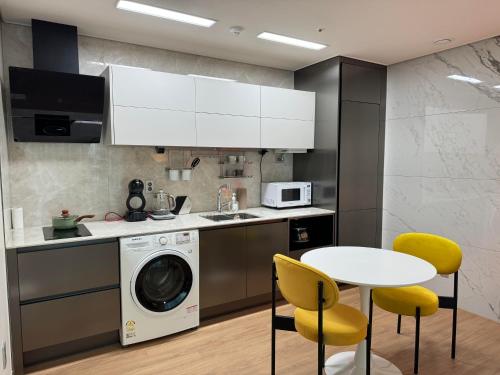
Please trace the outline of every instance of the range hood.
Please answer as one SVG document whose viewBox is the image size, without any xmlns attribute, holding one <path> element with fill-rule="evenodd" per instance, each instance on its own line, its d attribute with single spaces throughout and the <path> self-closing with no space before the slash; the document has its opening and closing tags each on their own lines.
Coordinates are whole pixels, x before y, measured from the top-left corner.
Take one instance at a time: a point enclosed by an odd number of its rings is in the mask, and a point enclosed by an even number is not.
<svg viewBox="0 0 500 375">
<path fill-rule="evenodd" d="M 20 142 L 56 142 L 79 143 L 100 143 L 104 103 L 104 77 L 78 74 L 77 27 L 36 20 L 32 20 L 34 69 L 14 67 L 9 67 L 11 110 L 14 140 Z"/>
</svg>

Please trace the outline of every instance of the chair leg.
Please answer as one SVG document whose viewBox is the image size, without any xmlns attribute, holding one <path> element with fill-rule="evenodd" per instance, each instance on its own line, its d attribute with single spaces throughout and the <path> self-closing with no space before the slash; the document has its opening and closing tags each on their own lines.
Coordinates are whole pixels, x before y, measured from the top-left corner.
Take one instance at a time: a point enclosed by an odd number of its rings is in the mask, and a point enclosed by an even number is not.
<svg viewBox="0 0 500 375">
<path fill-rule="evenodd" d="M 323 345 L 322 343 L 318 341 L 318 375 L 323 375 L 324 362 L 323 361 L 324 356 L 323 355 Z"/>
<path fill-rule="evenodd" d="M 276 305 L 276 269 L 273 261 L 272 268 L 272 308 L 271 335 L 271 375 L 275 375 L 276 369 L 276 331 L 275 327 Z"/>
<path fill-rule="evenodd" d="M 397 328 L 397 334 L 400 334 L 401 332 L 401 319 L 402 319 L 401 315 L 398 315 Z"/>
<path fill-rule="evenodd" d="M 456 271 L 454 275 L 454 294 L 453 299 L 454 297 L 453 319 L 452 326 L 452 340 L 451 359 L 455 359 L 456 350 L 456 346 L 457 316 L 458 294 L 458 271 Z"/>
<path fill-rule="evenodd" d="M 322 352 L 322 362 L 323 368 L 325 367 L 325 363 L 326 351 L 326 347 L 323 343 Z"/>
<path fill-rule="evenodd" d="M 456 306 L 453 310 L 453 314 L 452 333 L 452 339 L 451 358 L 454 359 L 455 359 L 456 349 L 456 341 L 457 321 L 457 310 Z"/>
<path fill-rule="evenodd" d="M 415 341 L 415 345 L 414 366 L 414 374 L 418 374 L 419 358 L 419 346 L 420 326 L 420 307 L 417 307 L 416 312 L 416 324 Z"/>
<path fill-rule="evenodd" d="M 370 375 L 371 369 L 371 346 L 373 318 L 373 307 L 372 292 L 370 289 L 370 294 L 369 315 L 368 320 L 369 320 L 367 329 L 366 346 L 366 375 Z"/>
<path fill-rule="evenodd" d="M 318 284 L 318 367 L 317 365 L 318 371 L 318 375 L 323 375 L 324 361 L 324 346 L 323 323 L 323 282 L 319 281 Z"/>
<path fill-rule="evenodd" d="M 272 328 L 271 347 L 272 345 L 271 352 L 271 374 L 274 375 L 275 375 L 276 369 L 275 371 L 276 365 L 276 352 L 275 354 L 276 348 L 276 333 L 274 327 Z"/>
</svg>

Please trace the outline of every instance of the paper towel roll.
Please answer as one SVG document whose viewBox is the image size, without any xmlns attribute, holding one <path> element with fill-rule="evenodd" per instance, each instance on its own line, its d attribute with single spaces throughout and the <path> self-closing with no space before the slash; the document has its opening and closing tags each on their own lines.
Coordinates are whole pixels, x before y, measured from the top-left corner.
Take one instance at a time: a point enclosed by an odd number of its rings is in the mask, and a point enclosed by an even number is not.
<svg viewBox="0 0 500 375">
<path fill-rule="evenodd" d="M 24 208 L 21 207 L 17 208 L 12 208 L 12 225 L 13 229 L 23 229 L 24 227 L 23 214 L 23 209 Z"/>
</svg>

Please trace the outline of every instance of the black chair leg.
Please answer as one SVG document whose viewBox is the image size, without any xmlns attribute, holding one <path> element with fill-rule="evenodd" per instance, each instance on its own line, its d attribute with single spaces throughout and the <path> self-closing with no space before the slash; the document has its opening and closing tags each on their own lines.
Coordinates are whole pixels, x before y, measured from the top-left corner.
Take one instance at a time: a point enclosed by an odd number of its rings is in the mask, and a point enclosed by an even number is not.
<svg viewBox="0 0 500 375">
<path fill-rule="evenodd" d="M 323 375 L 324 361 L 324 346 L 323 323 L 323 282 L 319 281 L 318 284 L 318 367 L 317 365 L 318 371 L 318 375 Z"/>
<path fill-rule="evenodd" d="M 273 261 L 272 268 L 272 307 L 271 334 L 271 375 L 275 375 L 276 369 L 276 331 L 275 327 L 276 305 L 276 269 Z"/>
<path fill-rule="evenodd" d="M 370 289 L 370 294 L 369 315 L 368 320 L 369 320 L 367 329 L 366 346 L 366 375 L 370 375 L 371 371 L 371 346 L 373 319 L 373 307 L 372 292 Z"/>
<path fill-rule="evenodd" d="M 452 333 L 452 339 L 451 358 L 454 359 L 455 359 L 456 349 L 456 341 L 457 321 L 457 310 L 456 306 L 453 310 L 453 314 Z"/>
<path fill-rule="evenodd" d="M 272 366 L 271 370 L 271 374 L 274 375 L 275 375 L 276 369 L 275 371 L 276 363 L 276 356 L 275 352 L 276 348 L 276 333 L 274 328 L 272 328 L 272 340 L 271 344 L 272 348 L 271 349 L 271 366 Z"/>
<path fill-rule="evenodd" d="M 322 357 L 323 355 L 322 362 L 323 368 L 325 367 L 325 363 L 326 351 L 326 347 L 323 343 L 322 352 Z"/>
<path fill-rule="evenodd" d="M 420 326 L 420 307 L 417 307 L 416 312 L 416 317 L 415 315 L 416 321 L 415 344 L 414 369 L 414 374 L 418 374 L 419 360 L 419 346 Z"/>
<path fill-rule="evenodd" d="M 397 328 L 397 334 L 400 334 L 401 332 L 401 317 L 402 319 L 401 315 L 398 315 Z"/>
<path fill-rule="evenodd" d="M 318 375 L 323 375 L 324 362 L 323 361 L 324 356 L 323 355 L 323 347 L 322 343 L 318 342 Z"/>
</svg>

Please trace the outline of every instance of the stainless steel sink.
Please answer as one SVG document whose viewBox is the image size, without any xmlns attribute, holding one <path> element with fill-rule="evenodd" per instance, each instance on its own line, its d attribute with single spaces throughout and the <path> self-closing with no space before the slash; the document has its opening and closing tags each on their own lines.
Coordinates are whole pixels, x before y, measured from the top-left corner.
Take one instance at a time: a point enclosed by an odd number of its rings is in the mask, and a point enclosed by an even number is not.
<svg viewBox="0 0 500 375">
<path fill-rule="evenodd" d="M 256 218 L 259 218 L 259 216 L 254 215 L 246 213 L 237 213 L 235 214 L 217 214 L 202 216 L 204 218 L 214 221 L 218 221 L 237 220 L 244 220 Z"/>
</svg>

